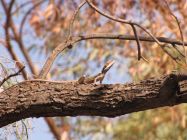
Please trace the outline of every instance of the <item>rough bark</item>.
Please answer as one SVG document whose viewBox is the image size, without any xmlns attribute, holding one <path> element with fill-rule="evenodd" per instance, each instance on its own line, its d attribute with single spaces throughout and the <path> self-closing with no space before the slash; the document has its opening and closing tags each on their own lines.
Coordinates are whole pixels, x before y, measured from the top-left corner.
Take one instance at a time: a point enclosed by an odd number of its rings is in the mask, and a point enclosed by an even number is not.
<svg viewBox="0 0 187 140">
<path fill-rule="evenodd" d="M 66 116 L 78 116 L 82 115 L 93 116 L 98 116 L 113 117 L 123 115 L 129 113 L 160 107 L 167 106 L 171 106 L 176 105 L 180 103 L 185 103 L 187 100 L 186 90 L 187 88 L 187 81 L 178 82 L 178 76 L 174 74 L 169 74 L 156 79 L 152 78 L 142 81 L 138 83 L 118 84 L 103 84 L 99 85 L 89 84 L 80 84 L 76 81 L 58 82 L 41 80 L 37 80 L 25 81 L 11 87 L 0 93 L 0 128 L 6 125 L 25 118 L 32 117 L 43 117 Z"/>
</svg>

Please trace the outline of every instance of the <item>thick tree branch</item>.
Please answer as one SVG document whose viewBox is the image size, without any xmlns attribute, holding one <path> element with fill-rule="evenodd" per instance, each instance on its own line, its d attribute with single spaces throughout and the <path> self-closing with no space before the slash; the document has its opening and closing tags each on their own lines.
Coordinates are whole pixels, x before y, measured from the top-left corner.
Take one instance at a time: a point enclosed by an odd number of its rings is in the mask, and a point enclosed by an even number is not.
<svg viewBox="0 0 187 140">
<path fill-rule="evenodd" d="M 26 81 L 13 86 L 4 91 L 0 95 L 0 128 L 6 125 L 25 118 L 32 117 L 43 117 L 66 116 L 78 116 L 82 115 L 93 116 L 98 116 L 113 117 L 123 115 L 129 113 L 166 106 L 171 106 L 187 102 L 187 81 L 182 80 L 187 80 L 187 76 L 171 74 L 156 79 L 152 78 L 147 80 L 144 80 L 139 83 L 119 84 L 108 84 L 110 85 L 103 84 L 99 85 L 89 84 L 79 84 L 75 81 L 60 82 L 56 82 L 37 79 L 39 80 Z"/>
</svg>

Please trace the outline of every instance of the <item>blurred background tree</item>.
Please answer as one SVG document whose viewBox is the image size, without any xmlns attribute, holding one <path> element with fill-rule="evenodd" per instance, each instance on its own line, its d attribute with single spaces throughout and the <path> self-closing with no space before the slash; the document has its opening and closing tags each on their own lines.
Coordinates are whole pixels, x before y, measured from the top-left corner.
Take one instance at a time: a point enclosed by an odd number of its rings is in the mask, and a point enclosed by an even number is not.
<svg viewBox="0 0 187 140">
<path fill-rule="evenodd" d="M 56 46 L 68 37 L 68 28 L 75 10 L 81 2 L 80 0 L 70 0 L 66 1 L 62 0 L 29 0 L 23 1 L 15 0 L 1 0 L 0 11 L 1 17 L 1 36 L 0 41 L 1 49 L 7 50 L 11 58 L 5 57 L 2 53 L 0 56 L 0 62 L 3 73 L 2 78 L 15 69 L 17 65 L 17 61 L 24 63 L 27 67 L 26 71 L 28 76 L 32 77 L 37 74 L 47 57 Z M 53 66 L 48 77 L 54 80 L 66 80 L 77 79 L 84 74 L 91 75 L 98 73 L 106 61 L 113 59 L 117 61 L 115 65 L 105 78 L 104 83 L 124 83 L 128 81 L 138 81 L 153 76 L 157 76 L 170 73 L 173 70 L 184 71 L 184 68 L 170 57 L 155 43 L 141 42 L 141 53 L 148 61 L 138 61 L 137 56 L 137 46 L 135 41 L 123 40 L 113 40 L 95 39 L 80 42 L 70 50 L 66 50 L 58 57 Z M 56 118 L 52 118 L 53 124 L 46 120 L 54 135 L 59 140 L 59 134 L 62 139 L 117 139 L 115 140 L 128 139 L 132 140 L 141 139 L 174 139 L 181 140 L 187 138 L 186 127 L 186 104 L 168 108 L 168 107 L 130 114 L 113 119 L 96 117 Z M 156 36 L 161 37 L 167 37 L 173 39 L 181 40 L 180 31 L 176 22 L 166 4 L 163 0 L 98 0 L 94 0 L 93 3 L 102 10 L 111 15 L 124 19 L 135 21 L 147 29 Z M 72 31 L 74 36 L 79 35 L 102 33 L 110 33 L 128 35 L 134 35 L 131 26 L 112 21 L 104 17 L 97 13 L 86 4 L 81 9 L 75 21 Z M 172 13 L 179 19 L 184 39 L 187 34 L 187 3 L 186 0 L 167 0 Z M 182 46 L 176 46 L 182 55 L 185 55 Z M 147 36 L 142 30 L 137 29 L 138 35 Z M 9 17 L 9 26 L 7 26 L 8 9 L 11 10 Z M 22 78 L 18 78 L 10 81 L 13 82 Z M 184 64 L 184 60 L 180 59 L 181 63 Z M 167 48 L 171 51 L 174 49 Z M 171 55 L 175 55 L 173 51 Z"/>
</svg>

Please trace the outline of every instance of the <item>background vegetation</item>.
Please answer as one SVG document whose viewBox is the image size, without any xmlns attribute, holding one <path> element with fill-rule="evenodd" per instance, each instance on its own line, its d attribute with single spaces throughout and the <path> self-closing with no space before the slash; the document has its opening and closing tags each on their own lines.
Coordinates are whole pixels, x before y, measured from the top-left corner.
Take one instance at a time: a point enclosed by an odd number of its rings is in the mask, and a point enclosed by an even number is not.
<svg viewBox="0 0 187 140">
<path fill-rule="evenodd" d="M 17 0 L 8 0 L 10 1 L 1 0 L 0 11 L 1 19 L 0 36 L 0 51 L 6 52 L 10 55 L 5 57 L 4 53 L 0 53 L 0 59 L 1 79 L 13 72 L 23 64 L 26 66 L 26 77 L 31 78 L 37 74 L 47 57 L 56 46 L 68 37 L 68 28 L 75 10 L 81 2 L 80 0 L 42 0 L 38 1 L 32 0 L 21 1 Z M 83 41 L 71 49 L 63 51 L 55 62 L 48 77 L 54 80 L 64 80 L 77 79 L 84 74 L 89 75 L 93 75 L 99 72 L 105 62 L 112 59 L 116 61 L 115 65 L 107 75 L 103 83 L 123 83 L 129 81 L 138 81 L 152 76 L 156 76 L 169 73 L 173 70 L 183 72 L 186 65 L 184 57 L 180 57 L 185 55 L 182 46 L 176 46 L 180 52 L 175 51 L 171 46 L 166 49 L 173 57 L 169 56 L 163 49 L 155 43 L 141 42 L 141 51 L 142 55 L 147 61 L 137 59 L 137 46 L 135 41 L 131 41 L 95 39 L 91 40 Z M 181 140 L 187 138 L 186 121 L 187 123 L 186 112 L 186 105 L 180 105 L 170 108 L 163 108 L 134 113 L 113 119 L 96 117 L 58 118 L 51 119 L 52 123 L 46 119 L 47 124 L 49 125 L 54 136 L 58 139 L 58 135 L 65 139 L 117 139 L 115 140 L 128 139 L 132 140 L 143 139 L 147 140 L 156 139 L 174 139 Z M 167 37 L 173 39 L 181 40 L 181 36 L 176 19 L 172 16 L 171 12 L 177 17 L 180 23 L 181 30 L 182 29 L 184 40 L 187 34 L 187 4 L 186 0 L 167 0 L 171 11 L 163 0 L 99 0 L 94 0 L 93 3 L 102 10 L 109 14 L 123 19 L 127 19 L 138 23 L 150 31 L 154 36 Z M 112 21 L 104 17 L 97 13 L 86 4 L 81 9 L 75 21 L 72 31 L 73 35 L 80 35 L 100 33 L 110 33 L 128 35 L 134 35 L 131 26 Z M 20 126 L 24 129 L 17 129 L 20 131 L 15 131 L 17 138 L 22 139 L 25 135 L 26 131 L 24 125 L 29 126 L 27 121 L 23 121 Z M 4 89 L 23 79 L 21 75 L 6 82 L 3 86 Z M 146 36 L 145 32 L 137 28 L 138 35 Z M 10 15 L 8 15 L 8 9 L 13 1 Z M 9 19 L 9 25 L 6 24 Z"/>
</svg>

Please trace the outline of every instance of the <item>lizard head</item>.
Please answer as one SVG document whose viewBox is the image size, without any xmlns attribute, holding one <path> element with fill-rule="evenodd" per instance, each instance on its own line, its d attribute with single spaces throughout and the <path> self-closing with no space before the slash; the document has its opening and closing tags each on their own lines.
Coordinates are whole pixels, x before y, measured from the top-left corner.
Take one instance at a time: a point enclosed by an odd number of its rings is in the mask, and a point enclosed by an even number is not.
<svg viewBox="0 0 187 140">
<path fill-rule="evenodd" d="M 102 73 L 106 73 L 113 65 L 115 62 L 114 60 L 109 60 L 111 61 L 107 61 L 102 70 Z"/>
</svg>

